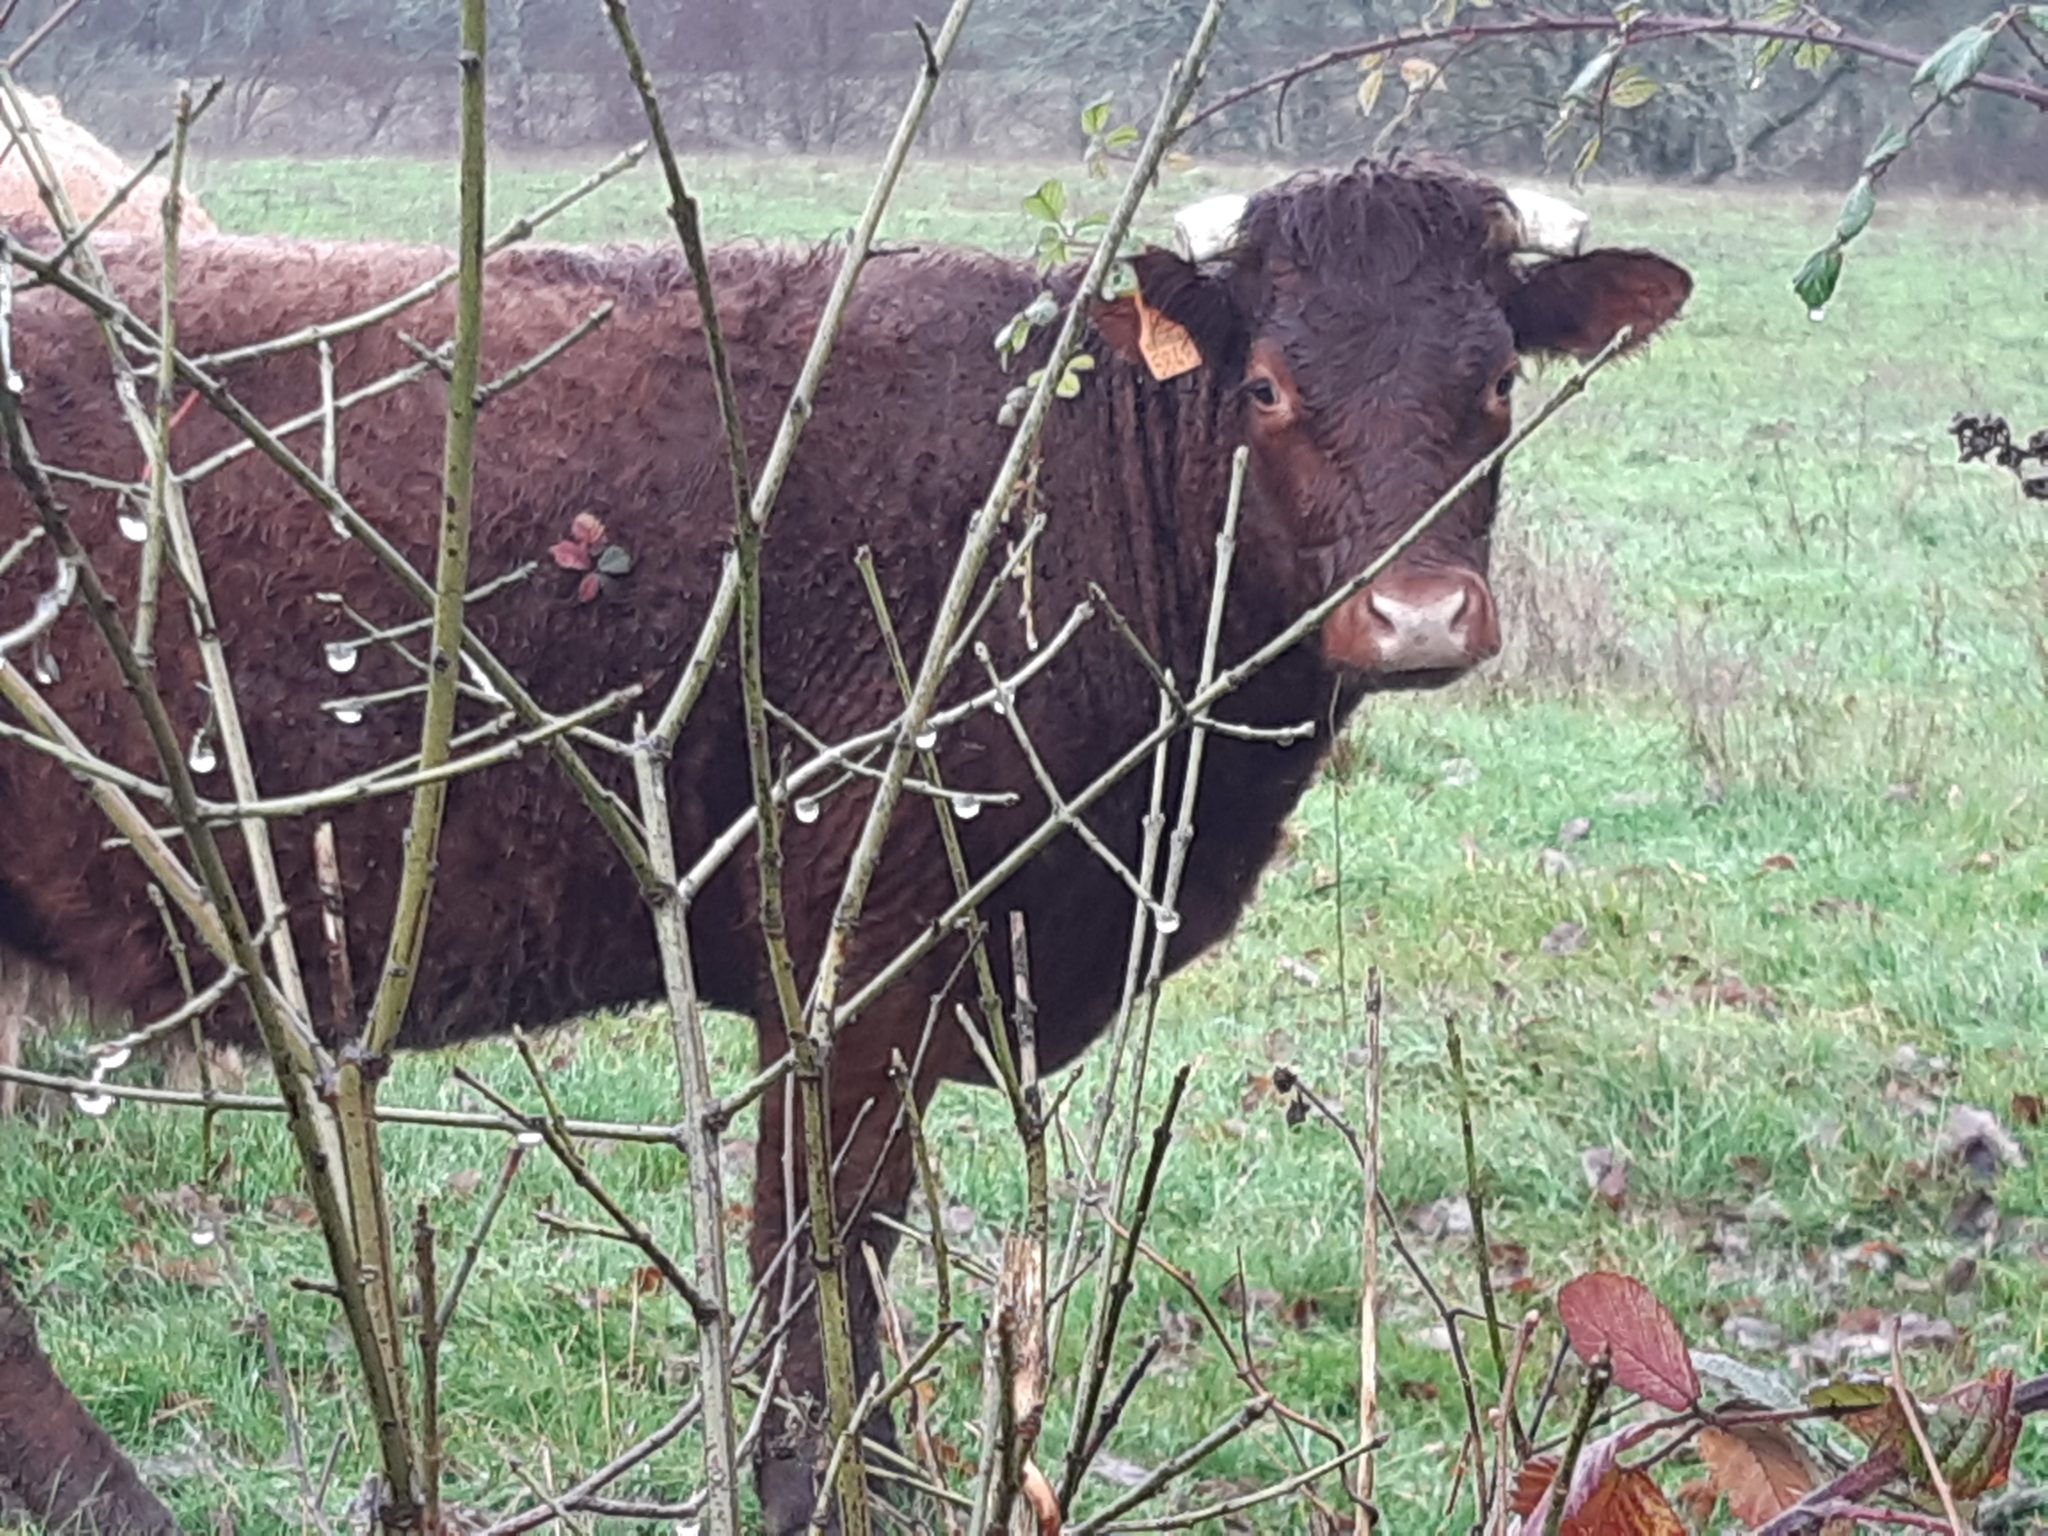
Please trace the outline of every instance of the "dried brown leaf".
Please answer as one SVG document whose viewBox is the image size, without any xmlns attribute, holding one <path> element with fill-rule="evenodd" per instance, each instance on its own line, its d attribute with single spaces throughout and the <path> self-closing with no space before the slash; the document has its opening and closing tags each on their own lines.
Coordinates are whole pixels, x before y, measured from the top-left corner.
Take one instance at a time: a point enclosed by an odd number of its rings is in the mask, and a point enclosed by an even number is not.
<svg viewBox="0 0 2048 1536">
<path fill-rule="evenodd" d="M 1638 1468 L 1618 1468 L 1594 1489 L 1577 1512 L 1563 1520 L 1562 1536 L 1687 1536 L 1685 1527 L 1652 1477 Z"/>
<path fill-rule="evenodd" d="M 1713 1478 L 1735 1515 L 1754 1530 L 1794 1506 L 1820 1482 L 1820 1476 L 1802 1444 L 1785 1426 L 1768 1422 L 1704 1428 L 1698 1438 L 1699 1450 Z"/>
</svg>

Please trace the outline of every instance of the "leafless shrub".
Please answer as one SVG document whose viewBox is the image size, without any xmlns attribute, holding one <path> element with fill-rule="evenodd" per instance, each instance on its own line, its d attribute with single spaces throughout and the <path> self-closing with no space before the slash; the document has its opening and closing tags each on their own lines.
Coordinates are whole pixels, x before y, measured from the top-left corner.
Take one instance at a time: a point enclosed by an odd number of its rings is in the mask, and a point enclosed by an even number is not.
<svg viewBox="0 0 2048 1536">
<path fill-rule="evenodd" d="M 1558 532 L 1533 530 L 1510 518 L 1494 545 L 1495 592 L 1502 636 L 1502 651 L 1480 676 L 1495 697 L 1562 697 L 1580 699 L 1605 689 L 1634 687 L 1648 681 L 1646 666 L 1634 643 L 1631 623 L 1618 604 L 1619 589 L 1610 550 Z"/>
</svg>

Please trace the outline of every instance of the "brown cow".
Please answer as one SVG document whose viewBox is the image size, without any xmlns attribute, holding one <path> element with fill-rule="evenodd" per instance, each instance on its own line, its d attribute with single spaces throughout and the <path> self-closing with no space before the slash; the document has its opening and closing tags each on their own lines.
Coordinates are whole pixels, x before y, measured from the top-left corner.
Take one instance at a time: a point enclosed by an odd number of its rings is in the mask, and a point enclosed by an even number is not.
<svg viewBox="0 0 2048 1536">
<path fill-rule="evenodd" d="M 131 176 L 133 168 L 80 124 L 66 116 L 57 97 L 20 92 L 30 124 L 79 219 L 90 219 Z M 0 225 L 42 224 L 47 217 L 38 186 L 19 145 L 7 134 L 13 123 L 12 113 L 0 109 Z M 170 185 L 162 174 L 146 176 L 101 225 L 112 232 L 161 237 L 161 210 Z M 189 237 L 213 233 L 216 225 L 188 187 L 182 191 L 181 233 Z"/>
<path fill-rule="evenodd" d="M 1507 433 L 1522 359 L 1595 353 L 1625 324 L 1646 338 L 1679 311 L 1691 279 L 1660 256 L 1618 249 L 1531 263 L 1500 189 L 1447 169 L 1368 166 L 1295 179 L 1251 199 L 1215 260 L 1148 250 L 1133 262 L 1144 299 L 1190 334 L 1201 365 L 1163 384 L 1137 358 L 1134 300 L 1098 305 L 1087 386 L 1055 409 L 1034 491 L 1049 527 L 1036 553 L 1033 603 L 1043 632 L 1099 583 L 1162 664 L 1196 676 L 1232 449 L 1249 441 L 1252 461 L 1222 651 L 1241 658 L 1370 560 Z M 475 542 L 479 581 L 545 554 L 581 512 L 599 514 L 635 566 L 590 602 L 555 568 L 475 610 L 477 631 L 555 709 L 630 680 L 672 680 L 703 616 L 730 533 L 720 436 L 688 277 L 673 251 L 533 249 L 501 257 L 488 285 L 488 369 L 512 366 L 608 299 L 620 307 L 607 328 L 489 408 L 482 423 Z M 899 697 L 852 555 L 869 546 L 905 645 L 923 647 L 963 529 L 1007 447 L 1001 405 L 1033 358 L 1005 372 L 989 342 L 1041 287 L 1028 262 L 933 249 L 879 260 L 864 277 L 771 529 L 764 581 L 768 697 L 828 741 L 890 719 Z M 553 768 L 531 755 L 452 788 L 431 935 L 404 1043 L 430 1047 L 659 997 L 658 959 L 630 880 Z M 1228 934 L 1335 731 L 1366 692 L 1447 684 L 1498 647 L 1487 569 L 1498 475 L 1469 493 L 1394 567 L 1220 711 L 1243 725 L 1315 724 L 1312 742 L 1213 741 L 1170 961 L 1180 967 Z M 329 593 L 381 621 L 414 616 L 383 575 L 273 468 L 251 454 L 197 484 L 190 499 L 261 782 L 269 794 L 312 789 L 407 756 L 417 733 L 409 706 L 340 724 L 321 699 L 403 687 L 418 675 L 374 647 L 341 679 L 323 665 L 323 648 L 355 637 Z M 65 770 L 37 754 L 0 747 L 0 944 L 48 962 L 141 1016 L 175 1005 L 180 989 L 135 861 L 112 852 Z M 440 269 L 438 250 L 225 238 L 193 243 L 180 287 L 182 344 L 213 352 L 362 308 Z M 1079 841 L 1066 836 L 1025 867 L 985 907 L 991 925 L 1021 909 L 1038 956 L 1039 1050 L 1048 1072 L 1068 1065 L 1110 1020 L 1123 972 L 1129 893 Z M 853 1023 L 831 1063 L 834 1125 L 850 1138 L 842 1199 L 875 1180 L 848 1247 L 894 1248 L 873 1212 L 902 1213 L 912 1180 L 905 1140 L 891 1134 L 890 1051 L 912 1054 L 961 951 L 945 943 Z M 39 290 L 17 300 L 14 349 L 41 452 L 54 463 L 123 479 L 137 474 L 137 449 L 107 390 L 105 353 L 74 306 Z M 837 256 L 743 246 L 712 258 L 749 442 L 763 450 L 794 380 Z M 1016 702 L 1059 786 L 1085 786 L 1152 722 L 1156 690 L 1127 645 L 1097 621 Z M 423 565 L 431 562 L 442 438 L 438 384 L 357 405 L 341 422 L 341 479 L 353 502 Z M 849 959 L 853 986 L 931 923 L 953 891 L 931 809 L 913 796 L 900 813 Z M 750 803 L 731 645 L 672 768 L 678 840 L 686 861 Z M 757 1018 L 764 1058 L 783 1045 L 762 970 L 752 864 L 733 861 L 697 901 L 691 938 L 706 999 Z M 946 732 L 937 750 L 952 787 L 1018 794 L 960 825 L 969 863 L 986 869 L 1047 811 L 1004 721 L 983 713 Z M 868 798 L 859 780 L 787 826 L 787 905 L 795 954 L 816 956 Z M 338 811 L 360 1005 L 375 980 L 400 857 L 401 798 Z M 97 752 L 141 774 L 153 761 L 140 723 L 79 614 L 57 632 L 64 678 L 48 692 Z M 272 421 L 309 411 L 320 398 L 314 359 L 306 350 L 229 367 L 228 385 Z M 770 1529 L 802 1529 L 812 1503 L 814 1437 L 798 1426 L 774 1435 L 760 1474 Z M 409 362 L 398 329 L 442 336 L 451 322 L 447 296 L 430 307 L 336 344 L 344 392 Z M 279 857 L 313 997 L 326 997 L 308 828 L 279 827 Z M 759 1141 L 752 1258 L 763 1265 L 785 1234 L 782 1098 L 769 1095 Z M 117 593 L 133 592 L 136 565 L 111 496 L 67 486 L 78 526 Z M 161 681 L 186 734 L 204 722 L 183 607 L 166 603 Z M 1135 867 L 1146 786 L 1126 779 L 1087 818 L 1102 839 Z M 968 1041 L 949 1027 L 930 1039 L 917 1091 L 979 1075 Z M 877 1361 L 875 1298 L 860 1261 L 847 1266 L 864 1377 Z M 177 459 L 188 466 L 236 440 L 230 426 L 202 411 L 179 428 Z M 1002 602 L 983 635 L 1005 672 L 1029 656 L 1017 603 Z M 819 1395 L 818 1347 L 809 1314 L 797 1325 L 786 1384 Z M 109 242 L 108 261 L 135 300 L 153 291 L 153 252 Z M 30 511 L 11 479 L 0 492 L 0 537 L 21 529 Z M 0 614 L 24 608 L 30 575 L 0 583 Z"/>
</svg>

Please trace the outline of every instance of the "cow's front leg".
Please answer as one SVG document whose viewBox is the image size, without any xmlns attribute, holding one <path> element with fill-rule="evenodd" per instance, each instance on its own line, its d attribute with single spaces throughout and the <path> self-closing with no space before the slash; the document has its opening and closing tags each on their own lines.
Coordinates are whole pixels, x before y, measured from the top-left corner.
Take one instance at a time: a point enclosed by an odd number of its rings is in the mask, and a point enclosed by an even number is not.
<svg viewBox="0 0 2048 1536">
<path fill-rule="evenodd" d="M 810 1238 L 802 1112 L 795 1081 L 787 1079 L 764 1100 L 757 1152 L 756 1194 L 750 1256 L 756 1286 L 768 1287 L 765 1315 L 786 1318 L 782 1365 L 775 1392 L 786 1402 L 772 1405 L 757 1456 L 756 1475 L 765 1528 L 776 1534 L 807 1530 L 818 1499 L 819 1477 L 831 1450 L 817 1291 L 819 1272 Z M 847 1300 L 856 1394 L 888 1369 L 881 1346 L 880 1304 L 864 1251 L 870 1251 L 885 1274 L 896 1243 L 896 1231 L 876 1217 L 901 1220 L 914 1182 L 914 1161 L 897 1090 L 886 1074 L 890 1047 L 872 1045 L 894 1037 L 871 1016 L 828 1067 L 829 1131 L 836 1150 L 835 1203 L 836 1265 Z M 895 1448 L 894 1418 L 885 1408 L 873 1414 L 863 1431 L 870 1440 Z M 762 1031 L 763 1057 L 769 1060 L 783 1048 L 781 1032 Z M 919 1104 L 928 1101 L 935 1074 L 929 1066 L 918 1077 Z M 897 1047 L 908 1058 L 918 1044 L 914 1035 Z M 790 1211 L 797 1212 L 798 1231 L 790 1237 Z"/>
</svg>

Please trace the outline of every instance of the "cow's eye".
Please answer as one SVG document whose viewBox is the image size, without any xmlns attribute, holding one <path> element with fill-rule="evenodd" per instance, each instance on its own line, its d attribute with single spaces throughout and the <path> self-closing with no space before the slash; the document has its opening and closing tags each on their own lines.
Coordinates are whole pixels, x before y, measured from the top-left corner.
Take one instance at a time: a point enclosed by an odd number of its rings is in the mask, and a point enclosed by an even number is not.
<svg viewBox="0 0 2048 1536">
<path fill-rule="evenodd" d="M 1506 401 L 1512 398 L 1516 381 L 1516 370 L 1510 369 L 1502 374 L 1496 381 L 1493 392 L 1497 400 Z"/>
<path fill-rule="evenodd" d="M 1248 381 L 1245 387 L 1247 395 L 1262 409 L 1272 409 L 1278 405 L 1279 399 L 1277 391 L 1271 380 L 1263 378 L 1255 378 Z"/>
</svg>

